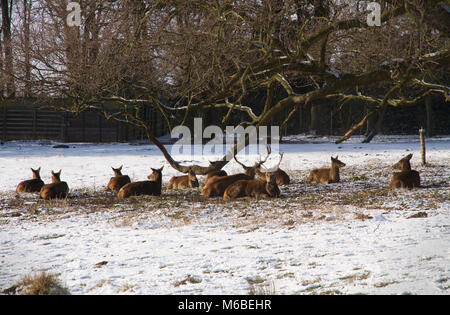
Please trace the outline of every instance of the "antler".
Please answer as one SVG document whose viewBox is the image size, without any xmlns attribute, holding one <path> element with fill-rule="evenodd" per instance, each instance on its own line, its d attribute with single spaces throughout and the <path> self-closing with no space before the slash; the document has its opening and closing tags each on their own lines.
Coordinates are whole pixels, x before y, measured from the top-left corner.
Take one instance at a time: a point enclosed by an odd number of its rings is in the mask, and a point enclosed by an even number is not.
<svg viewBox="0 0 450 315">
<path fill-rule="evenodd" d="M 247 167 L 247 166 L 237 160 L 236 155 L 234 155 L 234 158 L 238 164 L 240 164 L 244 169 L 249 167 Z"/>
<path fill-rule="evenodd" d="M 266 162 L 271 153 L 271 148 L 267 143 L 266 146 L 267 156 L 263 159 L 265 160 L 261 160 L 261 158 L 258 163 L 257 161 L 256 165 L 259 167 Z"/>
<path fill-rule="evenodd" d="M 275 169 L 279 169 L 279 167 L 281 163 L 284 153 L 279 153 L 280 157 L 280 159 L 278 163 L 274 168 Z"/>
</svg>

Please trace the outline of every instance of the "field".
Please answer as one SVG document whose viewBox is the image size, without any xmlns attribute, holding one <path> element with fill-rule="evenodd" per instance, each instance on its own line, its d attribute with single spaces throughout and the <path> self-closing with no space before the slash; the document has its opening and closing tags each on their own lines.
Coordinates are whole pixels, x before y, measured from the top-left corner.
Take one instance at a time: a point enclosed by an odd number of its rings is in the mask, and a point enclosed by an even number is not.
<svg viewBox="0 0 450 315">
<path fill-rule="evenodd" d="M 67 149 L 55 149 L 52 142 L 8 142 L 0 147 L 0 292 L 12 287 L 27 276 L 44 271 L 57 276 L 70 294 L 439 294 L 449 295 L 450 288 L 450 136 L 444 136 L 427 139 L 427 166 L 420 165 L 420 145 L 416 136 L 378 136 L 369 144 L 360 144 L 361 138 L 356 137 L 343 144 L 335 145 L 332 137 L 312 137 L 300 135 L 287 138 L 291 142 L 279 145 L 284 157 L 280 166 L 291 176 L 291 185 L 281 187 L 281 198 L 266 200 L 241 200 L 226 203 L 220 198 L 205 199 L 200 194 L 201 188 L 163 192 L 162 197 L 134 197 L 123 201 L 103 189 L 112 175 L 111 167 L 124 166 L 122 171 L 134 180 L 144 180 L 152 167 L 166 166 L 163 171 L 163 186 L 177 173 L 168 166 L 159 150 L 155 146 L 144 144 L 87 144 L 71 143 Z M 44 201 L 31 194 L 17 195 L 14 190 L 19 182 L 32 176 L 29 168 L 42 166 L 41 175 L 46 184 L 50 179 L 50 170 L 62 170 L 61 179 L 67 181 L 71 190 L 69 199 Z M 392 172 L 391 165 L 409 153 L 413 153 L 412 168 L 420 172 L 422 187 L 414 190 L 389 190 L 388 185 Z M 327 185 L 306 183 L 310 169 L 330 165 L 330 155 L 339 155 L 339 159 L 347 164 L 341 171 L 341 183 Z M 242 168 L 233 161 L 224 168 L 229 173 L 241 172 Z M 258 159 L 257 155 L 241 155 L 240 160 L 248 165 Z M 278 163 L 278 156 L 273 153 L 266 166 Z M 207 163 L 213 156 L 196 157 L 196 161 Z M 175 156 L 180 160 L 190 160 L 185 156 Z M 205 179 L 199 176 L 200 187 Z"/>
</svg>

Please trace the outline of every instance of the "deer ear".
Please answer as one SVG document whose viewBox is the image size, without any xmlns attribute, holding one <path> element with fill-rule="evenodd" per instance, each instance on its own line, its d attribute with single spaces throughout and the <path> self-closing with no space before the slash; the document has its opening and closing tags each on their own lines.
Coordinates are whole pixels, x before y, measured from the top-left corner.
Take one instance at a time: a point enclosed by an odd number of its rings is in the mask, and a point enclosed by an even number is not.
<svg viewBox="0 0 450 315">
<path fill-rule="evenodd" d="M 406 157 L 409 161 L 412 157 L 414 155 L 412 153 L 407 156 Z"/>
<path fill-rule="evenodd" d="M 120 172 L 122 169 L 123 165 L 121 165 L 118 169 Z"/>
<path fill-rule="evenodd" d="M 41 168 L 40 166 L 37 170 L 39 173 L 41 169 Z"/>
</svg>

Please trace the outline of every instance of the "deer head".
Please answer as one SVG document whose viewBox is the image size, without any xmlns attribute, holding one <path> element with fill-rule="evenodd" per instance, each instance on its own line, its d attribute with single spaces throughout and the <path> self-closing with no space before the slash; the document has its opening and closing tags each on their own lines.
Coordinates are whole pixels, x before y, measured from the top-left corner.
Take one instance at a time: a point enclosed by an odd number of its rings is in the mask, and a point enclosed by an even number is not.
<svg viewBox="0 0 450 315">
<path fill-rule="evenodd" d="M 40 173 L 41 167 L 39 167 L 39 168 L 35 170 L 36 169 L 31 168 L 31 170 L 33 174 L 33 179 L 40 179 Z"/>
<path fill-rule="evenodd" d="M 413 155 L 414 154 L 409 154 L 400 160 L 392 166 L 394 169 L 398 169 L 404 171 L 411 170 L 411 168 L 410 161 Z"/>
<path fill-rule="evenodd" d="M 115 177 L 122 176 L 121 170 L 122 170 L 123 165 L 120 166 L 120 167 L 116 169 L 116 168 L 111 167 L 114 173 Z"/>
<path fill-rule="evenodd" d="M 340 168 L 341 167 L 345 167 L 346 165 L 346 164 L 339 160 L 338 159 L 338 154 L 335 158 L 331 157 L 331 160 L 332 166 Z"/>
<path fill-rule="evenodd" d="M 61 170 L 58 170 L 60 171 L 56 173 L 52 170 L 51 172 L 52 176 L 52 183 L 57 183 L 61 181 L 60 178 Z"/>
</svg>

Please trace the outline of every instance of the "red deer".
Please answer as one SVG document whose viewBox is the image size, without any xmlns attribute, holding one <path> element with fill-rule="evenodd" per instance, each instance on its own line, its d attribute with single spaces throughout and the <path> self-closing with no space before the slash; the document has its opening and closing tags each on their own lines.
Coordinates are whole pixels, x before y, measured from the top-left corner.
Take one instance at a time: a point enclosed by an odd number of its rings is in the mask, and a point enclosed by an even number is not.
<svg viewBox="0 0 450 315">
<path fill-rule="evenodd" d="M 280 197 L 280 191 L 276 182 L 276 172 L 264 172 L 265 180 L 260 179 L 244 180 L 240 180 L 233 183 L 227 187 L 223 195 L 223 199 L 226 201 L 229 201 L 239 197 L 254 197 L 258 199 L 261 197 Z"/>
<path fill-rule="evenodd" d="M 131 182 L 131 181 L 128 175 L 123 175 L 121 172 L 123 165 L 120 166 L 120 167 L 116 169 L 112 167 L 112 169 L 114 173 L 114 177 L 110 178 L 109 182 L 107 186 L 107 190 L 110 190 L 118 192 L 122 186 L 123 187 L 126 184 Z"/>
<path fill-rule="evenodd" d="M 234 158 L 238 164 L 240 164 L 244 169 L 244 173 L 235 174 L 233 175 L 223 176 L 219 177 L 219 176 L 212 177 L 208 179 L 202 190 L 201 195 L 207 197 L 214 197 L 218 196 L 222 197 L 226 188 L 231 184 L 239 180 L 245 180 L 254 179 L 256 166 L 257 165 L 263 164 L 266 160 L 268 156 L 262 161 L 261 160 L 252 167 L 247 166 L 237 160 L 235 155 Z"/>
<path fill-rule="evenodd" d="M 226 171 L 222 170 L 217 171 L 209 172 L 206 176 L 206 181 L 207 181 L 211 178 L 216 176 L 220 176 L 221 177 L 226 176 L 228 175 Z"/>
<path fill-rule="evenodd" d="M 394 173 L 391 179 L 389 186 L 391 188 L 406 188 L 411 189 L 415 187 L 420 187 L 420 176 L 418 172 L 414 170 L 411 170 L 410 160 L 411 160 L 413 154 L 410 154 L 405 157 L 392 166 L 395 169 L 400 169 L 401 172 Z"/>
<path fill-rule="evenodd" d="M 33 174 L 33 179 L 23 181 L 19 183 L 16 189 L 17 194 L 18 193 L 22 193 L 26 192 L 29 193 L 36 192 L 40 192 L 41 189 L 44 184 L 40 177 L 40 173 L 41 167 L 39 167 L 39 168 L 35 170 L 35 169 L 31 168 L 31 170 Z"/>
<path fill-rule="evenodd" d="M 168 184 L 167 189 L 175 189 L 194 188 L 199 187 L 199 184 L 195 173 L 191 170 L 190 169 L 187 175 L 179 176 L 173 176 L 170 180 Z"/>
<path fill-rule="evenodd" d="M 119 191 L 117 195 L 119 199 L 123 199 L 127 198 L 131 196 L 144 195 L 148 195 L 159 196 L 161 195 L 162 177 L 162 171 L 164 166 L 158 169 L 152 169 L 152 174 L 148 175 L 148 181 L 141 181 L 129 183 L 123 186 Z"/>
<path fill-rule="evenodd" d="M 338 156 L 334 157 L 336 158 L 331 157 L 331 168 L 327 168 L 315 169 L 310 172 L 308 179 L 308 183 L 320 183 L 325 184 L 336 183 L 340 181 L 339 168 L 344 167 L 346 164 L 338 160 Z"/>
<path fill-rule="evenodd" d="M 278 186 L 286 185 L 290 184 L 290 178 L 288 174 L 286 172 L 279 168 L 279 166 L 281 162 L 283 157 L 283 153 L 280 153 L 280 160 L 276 166 L 275 167 L 276 182 Z M 261 167 L 263 163 L 255 163 L 255 167 L 256 174 L 259 178 L 264 180 L 265 178 L 265 174 L 266 172 L 261 171 Z M 270 155 L 270 147 L 267 147 L 268 152 Z"/>
<path fill-rule="evenodd" d="M 59 198 L 59 199 L 68 197 L 69 188 L 66 182 L 61 181 L 60 179 L 61 169 L 60 171 L 56 173 L 52 171 L 52 183 L 50 184 L 43 185 L 40 191 L 40 195 L 39 198 L 42 199 L 46 199 L 44 200 Z"/>
</svg>

